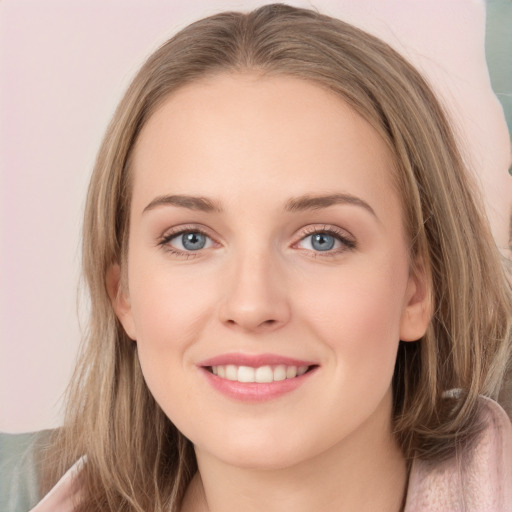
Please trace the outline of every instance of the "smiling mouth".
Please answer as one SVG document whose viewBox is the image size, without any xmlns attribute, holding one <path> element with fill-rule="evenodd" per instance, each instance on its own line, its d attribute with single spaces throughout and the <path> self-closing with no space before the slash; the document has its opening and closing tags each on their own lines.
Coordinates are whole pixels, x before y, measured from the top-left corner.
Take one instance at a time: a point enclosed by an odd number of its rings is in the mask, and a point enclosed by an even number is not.
<svg viewBox="0 0 512 512">
<path fill-rule="evenodd" d="M 314 369 L 317 365 L 307 366 L 281 365 L 267 365 L 256 367 L 229 364 L 227 365 L 218 365 L 205 367 L 209 372 L 222 379 L 244 383 L 269 383 L 293 379 L 301 376 Z"/>
</svg>

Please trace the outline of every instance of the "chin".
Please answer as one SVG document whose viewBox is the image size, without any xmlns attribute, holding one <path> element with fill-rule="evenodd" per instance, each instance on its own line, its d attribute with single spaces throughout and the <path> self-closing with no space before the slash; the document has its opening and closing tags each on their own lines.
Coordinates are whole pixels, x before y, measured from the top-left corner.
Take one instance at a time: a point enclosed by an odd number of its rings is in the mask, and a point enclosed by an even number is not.
<svg viewBox="0 0 512 512">
<path fill-rule="evenodd" d="M 274 433 L 263 436 L 240 436 L 236 438 L 232 437 L 227 442 L 225 438 L 212 446 L 195 447 L 202 453 L 208 452 L 209 456 L 217 459 L 225 464 L 242 469 L 266 471 L 290 468 L 310 459 L 328 447 L 323 447 L 319 439 L 315 446 L 312 442 L 306 444 L 301 436 L 294 438 L 293 436 Z"/>
<path fill-rule="evenodd" d="M 223 462 L 232 466 L 242 469 L 258 471 L 269 471 L 286 469 L 297 465 L 305 459 L 294 449 L 292 453 L 282 450 L 276 450 L 274 446 L 274 449 L 263 450 L 263 449 L 245 449 L 232 454 L 230 453 L 227 457 L 224 453 L 222 457 Z"/>
</svg>

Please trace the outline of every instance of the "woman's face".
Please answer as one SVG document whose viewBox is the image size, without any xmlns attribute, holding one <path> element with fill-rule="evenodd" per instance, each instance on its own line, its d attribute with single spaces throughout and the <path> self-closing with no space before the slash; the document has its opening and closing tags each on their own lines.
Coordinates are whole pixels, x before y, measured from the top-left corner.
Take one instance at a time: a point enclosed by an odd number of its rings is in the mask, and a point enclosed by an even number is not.
<svg viewBox="0 0 512 512">
<path fill-rule="evenodd" d="M 339 98 L 311 83 L 292 77 L 263 78 L 250 73 L 217 75 L 183 88 L 168 98 L 142 129 L 132 160 L 133 188 L 126 281 L 113 304 L 129 336 L 136 340 L 140 362 L 148 386 L 161 408 L 198 451 L 225 462 L 246 467 L 286 467 L 357 440 L 361 446 L 372 446 L 373 439 L 391 438 L 391 383 L 399 340 L 415 340 L 423 334 L 427 323 L 423 279 L 410 273 L 410 263 L 399 198 L 392 184 L 393 159 L 374 129 Z M 112 269 L 111 290 L 115 292 L 118 269 Z"/>
</svg>

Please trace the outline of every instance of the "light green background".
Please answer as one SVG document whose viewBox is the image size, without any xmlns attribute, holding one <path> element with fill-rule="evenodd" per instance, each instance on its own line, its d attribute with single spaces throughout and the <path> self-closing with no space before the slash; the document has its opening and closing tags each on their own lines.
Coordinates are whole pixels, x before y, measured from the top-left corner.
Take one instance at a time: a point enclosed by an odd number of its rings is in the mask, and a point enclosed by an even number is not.
<svg viewBox="0 0 512 512">
<path fill-rule="evenodd" d="M 492 86 L 500 101 L 504 110 L 509 132 L 512 137 L 512 0 L 488 0 L 487 7 L 486 48 L 486 55 Z"/>
</svg>

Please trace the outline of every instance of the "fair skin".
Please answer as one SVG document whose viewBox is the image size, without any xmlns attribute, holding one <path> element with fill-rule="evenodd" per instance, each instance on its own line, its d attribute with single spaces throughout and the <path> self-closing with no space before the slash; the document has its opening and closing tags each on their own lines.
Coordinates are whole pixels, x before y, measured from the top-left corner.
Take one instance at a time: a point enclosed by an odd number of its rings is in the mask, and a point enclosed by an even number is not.
<svg viewBox="0 0 512 512">
<path fill-rule="evenodd" d="M 199 468 L 185 496 L 183 511 L 391 511 L 400 510 L 406 484 L 406 464 L 392 434 L 392 377 L 399 340 L 414 341 L 424 334 L 429 318 L 425 278 L 412 272 L 399 198 L 392 184 L 392 156 L 374 129 L 338 97 L 304 80 L 286 77 L 262 77 L 250 72 L 213 76 L 182 88 L 165 101 L 145 125 L 136 144 L 131 165 L 133 183 L 127 267 L 112 266 L 107 280 L 114 307 L 128 335 L 135 341 L 147 385 L 164 412 L 194 445 Z M 239 382 L 226 375 L 228 363 L 242 381 L 240 365 L 255 379 L 259 371 L 276 382 Z"/>
</svg>

